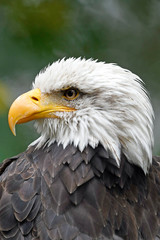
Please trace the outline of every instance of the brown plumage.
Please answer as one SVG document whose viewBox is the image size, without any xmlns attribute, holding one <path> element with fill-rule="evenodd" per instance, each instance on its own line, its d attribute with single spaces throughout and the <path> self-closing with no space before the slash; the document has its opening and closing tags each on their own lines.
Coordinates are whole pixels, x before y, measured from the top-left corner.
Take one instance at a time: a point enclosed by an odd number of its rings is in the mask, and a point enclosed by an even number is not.
<svg viewBox="0 0 160 240">
<path fill-rule="evenodd" d="M 110 153 L 105 151 L 101 145 L 94 149 L 88 147 L 82 152 L 70 145 L 65 149 L 60 145 L 55 143 L 50 146 L 35 151 L 33 147 L 18 156 L 6 160 L 1 164 L 0 169 L 0 239 L 29 240 L 33 239 L 36 240 L 89 240 L 93 239 L 102 240 L 112 239 L 116 240 L 121 239 L 135 240 L 142 239 L 149 240 L 156 239 L 160 239 L 159 228 L 160 200 L 160 158 L 153 158 L 153 164 L 147 176 L 144 175 L 143 170 L 136 166 L 129 163 L 123 154 L 122 157 L 120 169 L 116 164 Z"/>
</svg>

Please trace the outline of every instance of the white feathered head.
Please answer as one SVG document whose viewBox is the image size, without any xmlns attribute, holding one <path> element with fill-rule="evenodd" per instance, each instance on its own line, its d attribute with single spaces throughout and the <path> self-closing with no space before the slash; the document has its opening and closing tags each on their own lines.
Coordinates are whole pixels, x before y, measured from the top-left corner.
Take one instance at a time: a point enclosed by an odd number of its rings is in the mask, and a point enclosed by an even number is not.
<svg viewBox="0 0 160 240">
<path fill-rule="evenodd" d="M 41 136 L 32 145 L 36 144 L 39 149 L 44 143 L 51 144 L 56 141 L 59 144 L 63 144 L 64 148 L 69 144 L 73 144 L 82 151 L 88 144 L 94 148 L 100 143 L 111 152 L 119 165 L 121 160 L 121 152 L 125 155 L 130 162 L 141 167 L 146 174 L 152 161 L 153 131 L 153 110 L 142 81 L 138 76 L 129 71 L 114 64 L 109 64 L 102 62 L 93 61 L 92 59 L 87 60 L 79 58 L 78 59 L 71 58 L 67 59 L 63 59 L 54 63 L 46 68 L 38 74 L 33 85 L 33 90 L 27 93 L 33 104 L 31 113 L 25 117 L 19 116 L 12 125 L 36 119 L 36 127 Z M 23 101 L 20 96 L 18 100 L 21 105 Z M 37 110 L 37 105 L 39 108 L 39 102 L 42 108 Z M 26 97 L 25 93 L 22 98 Z"/>
</svg>

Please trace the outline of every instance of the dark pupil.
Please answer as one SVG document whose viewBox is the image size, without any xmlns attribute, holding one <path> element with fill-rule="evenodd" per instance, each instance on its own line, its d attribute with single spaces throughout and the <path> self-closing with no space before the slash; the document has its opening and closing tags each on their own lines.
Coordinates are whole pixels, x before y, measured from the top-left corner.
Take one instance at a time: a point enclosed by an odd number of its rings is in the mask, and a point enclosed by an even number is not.
<svg viewBox="0 0 160 240">
<path fill-rule="evenodd" d="M 69 90 L 67 93 L 68 97 L 72 97 L 75 93 L 75 90 Z"/>
</svg>

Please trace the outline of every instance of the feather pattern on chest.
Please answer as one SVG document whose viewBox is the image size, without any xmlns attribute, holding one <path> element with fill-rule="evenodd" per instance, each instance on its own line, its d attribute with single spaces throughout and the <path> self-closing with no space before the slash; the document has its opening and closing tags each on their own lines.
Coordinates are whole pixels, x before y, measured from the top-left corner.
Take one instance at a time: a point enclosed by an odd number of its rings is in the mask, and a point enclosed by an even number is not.
<svg viewBox="0 0 160 240">
<path fill-rule="evenodd" d="M 142 169 L 129 163 L 123 153 L 121 156 L 121 165 L 117 167 L 117 162 L 109 151 L 107 152 L 100 144 L 94 149 L 88 146 L 82 152 L 72 145 L 68 145 L 64 150 L 62 145 L 58 145 L 55 143 L 49 147 L 36 150 L 32 147 L 28 150 L 18 156 L 3 162 L 0 167 L 0 217 L 0 239 L 4 239 L 47 240 L 106 240 L 110 239 L 115 240 L 121 239 L 136 240 L 160 239 L 159 228 L 160 194 L 160 159 L 153 160 L 153 165 L 146 176 Z"/>
</svg>

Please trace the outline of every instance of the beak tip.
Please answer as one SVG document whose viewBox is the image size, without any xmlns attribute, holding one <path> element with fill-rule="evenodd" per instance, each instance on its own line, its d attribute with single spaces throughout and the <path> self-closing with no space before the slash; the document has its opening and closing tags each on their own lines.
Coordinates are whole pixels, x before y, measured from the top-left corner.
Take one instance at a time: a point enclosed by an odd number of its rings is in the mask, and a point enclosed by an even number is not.
<svg viewBox="0 0 160 240">
<path fill-rule="evenodd" d="M 9 114 L 8 121 L 10 129 L 14 136 L 16 136 L 16 132 L 15 128 L 16 122 L 13 121 L 13 117 L 12 119 L 10 116 Z"/>
<path fill-rule="evenodd" d="M 10 128 L 11 131 L 14 136 L 16 136 L 16 133 L 15 126 L 12 128 Z"/>
<path fill-rule="evenodd" d="M 12 132 L 14 136 L 16 136 L 16 132 L 15 127 Z"/>
</svg>

